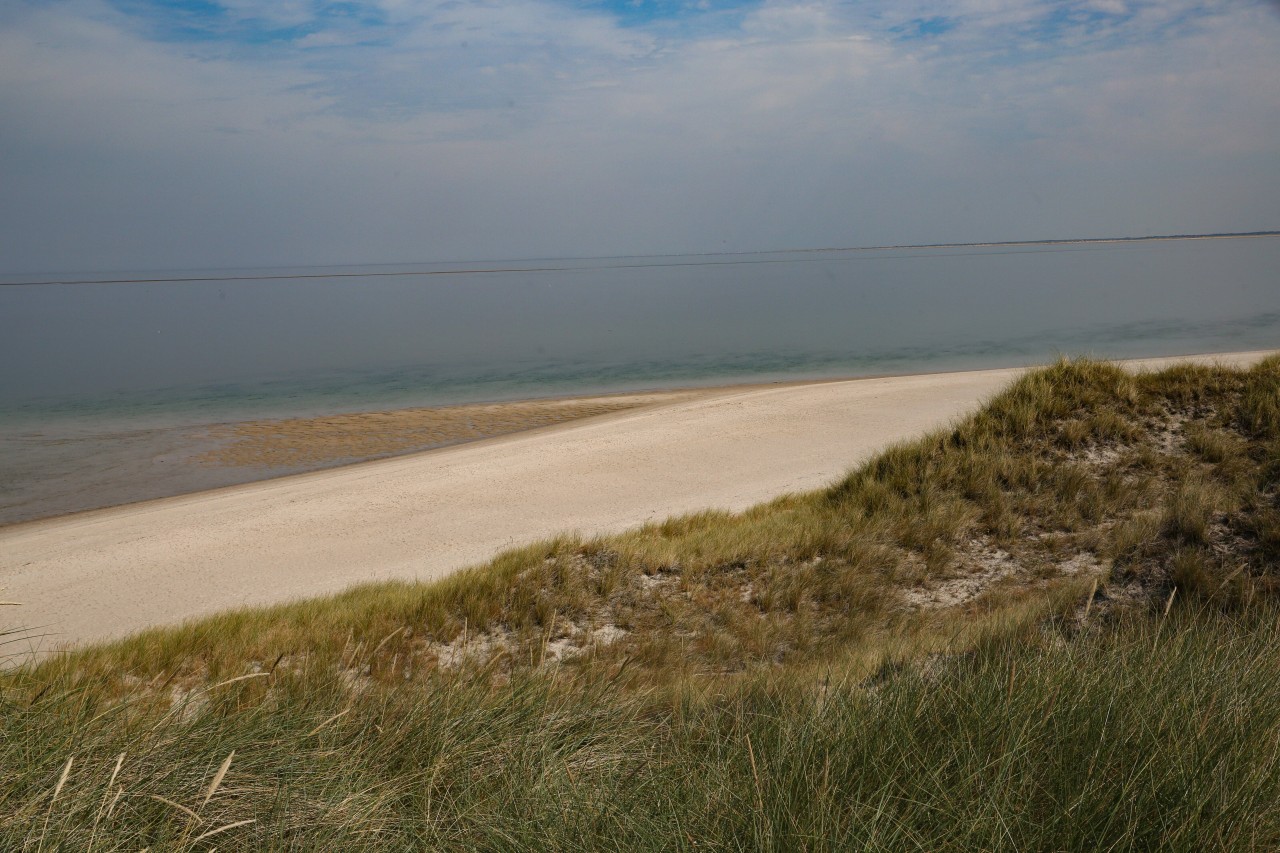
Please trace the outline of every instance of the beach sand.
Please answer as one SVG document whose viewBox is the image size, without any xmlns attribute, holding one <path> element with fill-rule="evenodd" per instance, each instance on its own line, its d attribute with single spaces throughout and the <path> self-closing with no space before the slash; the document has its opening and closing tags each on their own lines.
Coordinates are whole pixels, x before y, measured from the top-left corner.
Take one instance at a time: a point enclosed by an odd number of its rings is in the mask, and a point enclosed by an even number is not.
<svg viewBox="0 0 1280 853">
<path fill-rule="evenodd" d="M 486 560 L 504 549 L 564 532 L 597 535 L 704 508 L 739 510 L 781 494 L 823 487 L 888 444 L 936 429 L 971 411 L 1023 371 L 996 370 L 679 392 L 595 417 L 406 456 L 0 528 L 0 599 L 21 604 L 0 608 L 0 629 L 26 628 L 43 652 L 62 645 L 121 636 L 151 625 L 170 624 L 237 606 L 261 605 L 335 592 L 356 583 L 392 579 L 432 579 Z M 253 453 L 319 441 L 315 435 L 263 426 L 272 435 L 245 434 Z M 1203 356 L 1202 361 L 1246 366 L 1265 352 Z M 334 434 L 347 435 L 357 416 L 342 416 Z M 1129 363 L 1135 367 L 1154 367 L 1186 359 L 1160 359 Z"/>
</svg>

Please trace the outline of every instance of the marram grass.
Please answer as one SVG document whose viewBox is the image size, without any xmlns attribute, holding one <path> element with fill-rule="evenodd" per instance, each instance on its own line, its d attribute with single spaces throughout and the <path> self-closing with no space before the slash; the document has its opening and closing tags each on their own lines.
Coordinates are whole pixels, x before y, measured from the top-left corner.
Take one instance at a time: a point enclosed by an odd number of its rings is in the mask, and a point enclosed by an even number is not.
<svg viewBox="0 0 1280 853">
<path fill-rule="evenodd" d="M 1051 642 L 1026 634 L 986 641 L 969 653 L 901 667 L 872 682 L 848 682 L 837 669 L 820 678 L 749 680 L 714 698 L 693 693 L 665 701 L 596 683 L 567 685 L 535 670 L 497 688 L 459 681 L 354 696 L 341 684 L 315 680 L 273 701 L 243 702 L 233 684 L 198 716 L 84 712 L 73 692 L 6 709 L 0 844 L 5 849 L 465 850 L 848 850 L 1274 850 L 1280 839 L 1280 612 L 1268 606 L 1234 618 L 1196 610 L 1176 610 L 1167 621 L 1139 620 L 1111 632 Z"/>
</svg>

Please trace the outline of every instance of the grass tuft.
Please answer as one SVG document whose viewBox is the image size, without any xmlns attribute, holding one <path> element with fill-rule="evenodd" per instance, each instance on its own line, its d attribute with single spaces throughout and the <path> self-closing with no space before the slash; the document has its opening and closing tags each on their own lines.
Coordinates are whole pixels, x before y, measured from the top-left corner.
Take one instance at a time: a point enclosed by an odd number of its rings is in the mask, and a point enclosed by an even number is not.
<svg viewBox="0 0 1280 853">
<path fill-rule="evenodd" d="M 1165 534 L 1181 545 L 1202 545 L 1208 542 L 1210 522 L 1217 508 L 1217 497 L 1209 484 L 1200 479 L 1189 479 L 1179 484 L 1166 502 L 1162 526 Z"/>
</svg>

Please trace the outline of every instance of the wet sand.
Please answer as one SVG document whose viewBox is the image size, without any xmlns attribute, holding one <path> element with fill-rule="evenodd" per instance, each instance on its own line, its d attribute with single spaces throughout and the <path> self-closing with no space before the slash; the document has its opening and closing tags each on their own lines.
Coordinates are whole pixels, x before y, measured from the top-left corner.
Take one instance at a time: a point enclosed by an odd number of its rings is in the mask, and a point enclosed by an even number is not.
<svg viewBox="0 0 1280 853">
<path fill-rule="evenodd" d="M 689 399 L 703 392 L 676 391 L 429 407 L 299 418 L 258 420 L 213 426 L 206 433 L 215 446 L 192 457 L 197 464 L 220 467 L 299 468 L 323 466 L 408 453 L 544 427 L 578 419 Z"/>
<path fill-rule="evenodd" d="M 169 427 L 137 427 L 107 422 L 97 427 L 79 422 L 71 427 L 0 431 L 0 455 L 7 463 L 0 475 L 0 526 L 236 485 L 447 446 L 555 425 L 573 420 L 679 401 L 701 392 L 663 391 L 415 408 Z"/>
<path fill-rule="evenodd" d="M 1023 371 L 997 370 L 690 392 L 688 397 L 427 452 L 168 499 L 0 528 L 0 599 L 23 603 L 0 610 L 0 628 L 24 627 L 42 633 L 42 648 L 119 636 L 153 625 L 170 624 L 235 606 L 267 604 L 335 592 L 356 583 L 389 579 L 432 579 L 488 559 L 503 549 L 568 531 L 598 535 L 706 507 L 739 510 L 784 493 L 822 487 L 889 444 L 941 427 L 975 408 Z M 1205 356 L 1204 361 L 1243 365 L 1256 361 L 1262 353 Z M 1134 366 L 1157 366 L 1187 359 L 1137 361 Z"/>
</svg>

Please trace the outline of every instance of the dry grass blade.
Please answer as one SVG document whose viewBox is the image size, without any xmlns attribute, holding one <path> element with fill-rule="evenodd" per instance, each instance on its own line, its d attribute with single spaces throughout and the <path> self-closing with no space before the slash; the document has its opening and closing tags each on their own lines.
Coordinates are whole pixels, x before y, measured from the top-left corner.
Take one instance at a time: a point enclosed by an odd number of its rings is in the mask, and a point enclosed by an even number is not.
<svg viewBox="0 0 1280 853">
<path fill-rule="evenodd" d="M 371 653 L 371 657 L 376 657 L 378 653 L 383 647 L 387 643 L 406 629 L 405 626 L 401 626 L 390 633 L 380 641 Z"/>
<path fill-rule="evenodd" d="M 270 676 L 270 672 L 258 672 L 243 675 L 228 679 L 213 685 L 207 689 L 211 691 L 218 688 L 234 683 L 257 678 Z"/>
<path fill-rule="evenodd" d="M 21 606 L 22 604 L 21 602 L 13 601 L 0 601 L 0 606 Z"/>
<path fill-rule="evenodd" d="M 185 813 L 197 822 L 203 822 L 203 819 L 193 810 L 176 802 L 157 794 L 150 794 L 150 798 L 179 810 Z"/>
<path fill-rule="evenodd" d="M 114 795 L 110 804 L 107 808 L 106 816 L 110 817 L 119 801 L 123 797 L 124 793 L 123 786 L 118 786 L 115 795 Z"/>
<path fill-rule="evenodd" d="M 47 833 L 49 820 L 52 813 L 54 804 L 61 792 L 69 776 L 74 760 L 74 756 L 69 756 L 61 774 L 55 786 L 45 817 L 44 824 L 42 829 L 40 843 L 38 849 L 42 850 L 45 837 Z"/>
<path fill-rule="evenodd" d="M 757 765 L 754 748 L 750 737 L 748 734 L 746 741 L 755 788 L 756 798 L 756 805 L 758 813 L 763 814 L 764 809 L 762 785 Z"/>
<path fill-rule="evenodd" d="M 1177 587 L 1175 586 L 1172 590 L 1167 601 L 1160 619 L 1155 628 L 1153 640 L 1153 652 L 1159 641 L 1165 624 L 1168 618 L 1175 598 L 1177 594 Z"/>
<path fill-rule="evenodd" d="M 104 814 L 109 815 L 111 810 L 108 806 L 108 799 L 122 766 L 126 753 L 122 751 L 118 756 L 112 773 L 95 817 L 88 844 L 86 849 L 92 851 L 96 840 L 99 827 Z M 113 809 L 115 800 L 110 804 Z M 118 801 L 119 792 L 115 797 Z"/>
<path fill-rule="evenodd" d="M 201 804 L 201 809 L 208 803 L 219 787 L 229 769 L 235 753 L 233 749 L 224 760 L 218 770 L 209 787 Z"/>
<path fill-rule="evenodd" d="M 1242 563 L 1233 571 L 1225 577 L 1223 581 L 1219 584 L 1218 589 L 1220 591 L 1226 588 L 1228 584 L 1245 571 L 1246 565 Z"/>
<path fill-rule="evenodd" d="M 125 699 L 113 705 L 109 706 L 94 717 L 88 724 L 96 723 L 99 720 L 109 715 L 117 713 L 134 704 L 141 699 L 146 698 L 144 694 L 139 693 Z"/>
<path fill-rule="evenodd" d="M 62 790 L 69 776 L 74 760 L 74 756 L 69 756 L 53 792 L 50 807 L 56 801 Z"/>
<path fill-rule="evenodd" d="M 208 831 L 193 839 L 191 843 L 193 844 L 223 832 L 242 826 L 255 823 L 257 819 L 247 819 L 227 824 Z"/>
<path fill-rule="evenodd" d="M 307 733 L 306 737 L 312 737 L 328 725 L 344 716 L 350 712 L 351 708 L 348 708 L 336 714 L 335 714 L 322 722 L 309 732 Z"/>
</svg>

